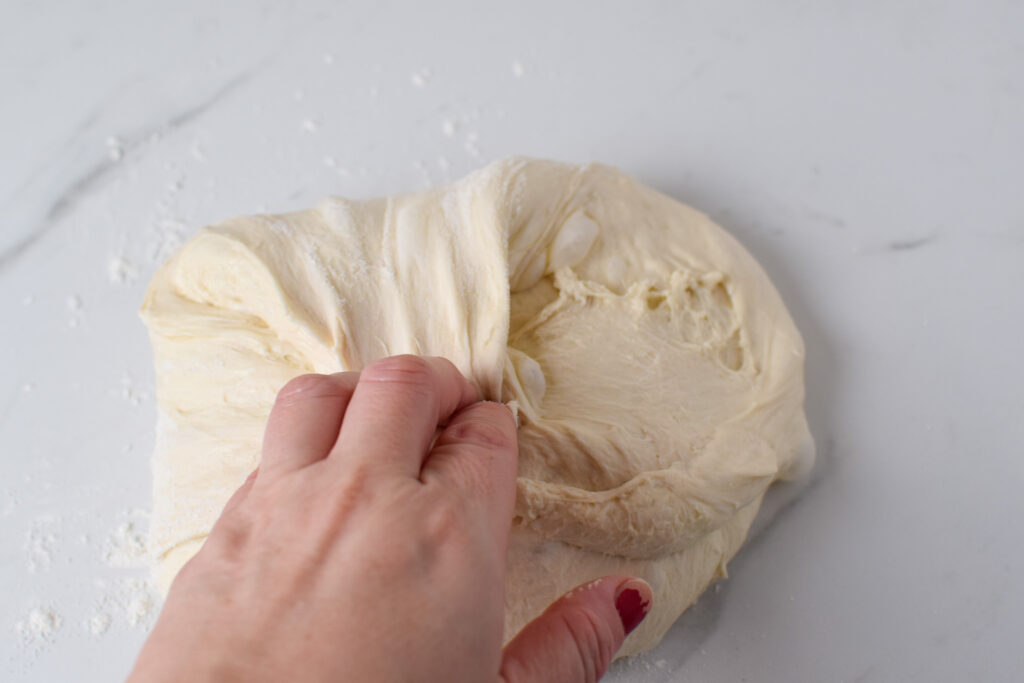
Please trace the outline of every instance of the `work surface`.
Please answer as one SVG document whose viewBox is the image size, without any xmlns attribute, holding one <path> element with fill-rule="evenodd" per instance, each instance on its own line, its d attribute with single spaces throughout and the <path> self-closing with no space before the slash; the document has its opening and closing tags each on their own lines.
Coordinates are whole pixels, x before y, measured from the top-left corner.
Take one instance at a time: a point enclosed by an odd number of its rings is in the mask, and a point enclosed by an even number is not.
<svg viewBox="0 0 1024 683">
<path fill-rule="evenodd" d="M 442 184 L 494 159 L 513 154 L 609 163 L 710 215 L 745 243 L 777 284 L 808 344 L 808 412 L 820 459 L 801 496 L 782 508 L 730 564 L 730 577 L 702 597 L 653 654 L 615 666 L 611 681 L 1010 681 L 1024 666 L 1024 548 L 1019 522 L 1024 516 L 1024 365 L 1024 198 L 1024 6 L 1010 2 L 770 3 L 481 3 L 234 3 L 230 9 L 190 0 L 155 10 L 135 2 L 4 2 L 0 12 L 0 549 L 0 679 L 39 681 L 107 681 L 124 676 L 160 604 L 146 580 L 144 541 L 155 406 L 149 347 L 136 310 L 154 269 L 195 229 L 233 214 L 305 208 L 327 195 L 370 197 Z"/>
</svg>

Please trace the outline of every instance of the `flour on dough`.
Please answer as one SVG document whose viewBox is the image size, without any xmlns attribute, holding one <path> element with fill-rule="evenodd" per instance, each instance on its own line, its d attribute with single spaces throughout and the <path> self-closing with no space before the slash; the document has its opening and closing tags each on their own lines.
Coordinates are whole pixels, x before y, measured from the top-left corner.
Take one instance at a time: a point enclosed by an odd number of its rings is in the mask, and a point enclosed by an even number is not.
<svg viewBox="0 0 1024 683">
<path fill-rule="evenodd" d="M 414 194 L 363 201 L 329 198 L 313 209 L 284 215 L 240 217 L 206 228 L 180 249 L 153 278 L 142 309 L 154 347 L 159 405 L 151 544 L 158 556 L 156 573 L 163 590 L 202 543 L 227 499 L 258 462 L 263 426 L 279 387 L 295 375 L 356 370 L 381 357 L 402 353 L 447 356 L 490 399 L 504 401 L 518 410 L 520 455 L 517 501 L 508 561 L 506 638 L 573 586 L 612 572 L 643 576 L 654 588 L 653 610 L 620 650 L 620 657 L 654 647 L 675 620 L 724 569 L 743 541 L 769 484 L 805 472 L 814 454 L 803 410 L 803 342 L 780 298 L 761 268 L 733 238 L 702 214 L 607 167 L 510 158 L 493 164 L 450 186 Z"/>
</svg>

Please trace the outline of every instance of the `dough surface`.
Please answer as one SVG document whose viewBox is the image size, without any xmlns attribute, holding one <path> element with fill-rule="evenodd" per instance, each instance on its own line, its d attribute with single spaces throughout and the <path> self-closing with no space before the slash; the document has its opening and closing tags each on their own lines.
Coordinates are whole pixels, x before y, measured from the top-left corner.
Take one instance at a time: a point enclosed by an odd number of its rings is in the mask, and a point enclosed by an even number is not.
<svg viewBox="0 0 1024 683">
<path fill-rule="evenodd" d="M 258 462 L 263 426 L 278 389 L 296 374 L 358 370 L 375 359 L 403 352 L 448 357 L 489 399 L 507 402 L 518 411 L 520 451 L 516 509 L 508 558 L 506 639 L 562 593 L 597 576 L 617 571 L 642 576 L 654 587 L 653 612 L 627 640 L 620 657 L 649 649 L 725 567 L 746 536 L 767 488 L 775 479 L 796 477 L 810 466 L 814 451 L 803 410 L 803 342 L 774 287 L 758 264 L 733 238 L 703 215 L 607 167 L 510 158 L 490 165 L 449 187 L 363 202 L 329 198 L 313 209 L 284 215 L 239 217 L 202 230 L 162 267 L 151 283 L 141 310 L 154 346 L 159 412 L 154 459 L 154 510 L 151 533 L 158 582 L 164 592 L 183 563 L 198 550 L 227 499 Z"/>
</svg>

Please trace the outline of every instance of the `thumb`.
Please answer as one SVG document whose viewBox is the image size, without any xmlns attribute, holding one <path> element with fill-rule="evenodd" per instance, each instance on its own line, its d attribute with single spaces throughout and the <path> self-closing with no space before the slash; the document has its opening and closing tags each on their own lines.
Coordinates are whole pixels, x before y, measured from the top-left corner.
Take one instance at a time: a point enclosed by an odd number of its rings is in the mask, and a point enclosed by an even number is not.
<svg viewBox="0 0 1024 683">
<path fill-rule="evenodd" d="M 556 601 L 521 631 L 504 649 L 500 678 L 505 683 L 594 683 L 602 676 L 627 635 L 643 620 L 650 608 L 652 597 L 651 587 L 641 579 L 617 575 L 597 579 L 574 589 Z"/>
</svg>

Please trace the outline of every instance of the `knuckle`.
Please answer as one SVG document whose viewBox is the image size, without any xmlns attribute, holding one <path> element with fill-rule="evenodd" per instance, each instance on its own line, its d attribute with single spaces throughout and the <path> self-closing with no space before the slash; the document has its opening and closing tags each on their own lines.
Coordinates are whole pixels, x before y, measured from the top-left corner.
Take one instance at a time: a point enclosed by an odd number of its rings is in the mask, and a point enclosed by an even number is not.
<svg viewBox="0 0 1024 683">
<path fill-rule="evenodd" d="M 374 489 L 373 476 L 370 466 L 365 463 L 360 462 L 349 465 L 346 469 L 343 476 L 337 479 L 331 479 L 329 484 L 321 481 L 319 493 L 322 497 L 321 509 L 316 513 L 334 524 L 340 524 L 351 518 L 358 508 L 372 505 L 374 501 Z"/>
<path fill-rule="evenodd" d="M 505 652 L 502 662 L 499 677 L 499 683 L 527 683 L 531 680 L 530 671 L 530 667 L 521 658 L 516 652 Z"/>
<path fill-rule="evenodd" d="M 433 378 L 432 368 L 429 363 L 423 358 L 411 355 L 399 355 L 375 361 L 366 367 L 361 374 L 361 380 L 411 385 L 415 387 L 431 387 Z"/>
<path fill-rule="evenodd" d="M 476 418 L 458 422 L 448 427 L 448 439 L 453 442 L 466 443 L 492 448 L 503 449 L 512 446 L 514 441 L 514 434 L 492 419 L 485 419 Z"/>
<path fill-rule="evenodd" d="M 352 463 L 346 463 L 343 479 L 337 489 L 350 497 L 372 497 L 374 487 L 373 482 L 374 476 L 373 467 L 367 462 L 359 461 Z"/>
<path fill-rule="evenodd" d="M 252 538 L 253 532 L 253 525 L 249 511 L 245 508 L 240 508 L 225 514 L 216 522 L 203 546 L 208 555 L 220 558 L 227 557 L 235 557 L 242 553 Z"/>
<path fill-rule="evenodd" d="M 435 502 L 428 510 L 424 518 L 425 528 L 425 537 L 430 544 L 439 544 L 461 534 L 465 527 L 465 515 L 461 505 L 455 500 L 451 498 L 445 498 Z"/>
<path fill-rule="evenodd" d="M 450 474 L 453 479 L 461 482 L 475 491 L 483 492 L 489 499 L 495 493 L 485 467 L 481 467 L 479 460 L 486 455 L 482 453 L 461 453 L 460 457 L 452 458 L 445 464 Z"/>
<path fill-rule="evenodd" d="M 317 374 L 304 374 L 289 380 L 279 392 L 277 398 L 278 402 L 290 402 L 310 398 L 321 398 L 341 394 L 341 388 L 336 380 L 330 376 Z"/>
<path fill-rule="evenodd" d="M 605 623 L 596 615 L 584 607 L 573 607 L 562 611 L 561 618 L 575 645 L 581 673 L 586 681 L 597 681 L 609 664 L 613 655 L 613 635 Z"/>
</svg>

